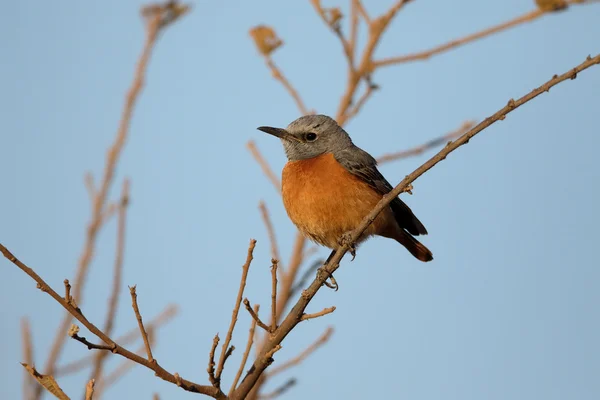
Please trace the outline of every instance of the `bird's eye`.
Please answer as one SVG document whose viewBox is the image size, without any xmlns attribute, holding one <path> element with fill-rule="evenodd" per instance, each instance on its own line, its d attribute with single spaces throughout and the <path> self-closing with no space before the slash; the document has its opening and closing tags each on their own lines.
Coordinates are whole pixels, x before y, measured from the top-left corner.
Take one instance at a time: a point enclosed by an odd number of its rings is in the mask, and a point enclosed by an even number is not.
<svg viewBox="0 0 600 400">
<path fill-rule="evenodd" d="M 317 138 L 317 134 L 310 132 L 312 133 L 307 133 L 305 136 L 305 140 L 309 142 L 315 141 Z"/>
</svg>

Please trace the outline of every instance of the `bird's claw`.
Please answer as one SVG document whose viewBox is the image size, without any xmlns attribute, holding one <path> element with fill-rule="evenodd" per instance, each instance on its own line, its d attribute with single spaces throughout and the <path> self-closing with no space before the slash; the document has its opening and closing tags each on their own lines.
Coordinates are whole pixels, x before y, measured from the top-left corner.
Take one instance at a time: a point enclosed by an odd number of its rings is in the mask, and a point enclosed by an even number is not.
<svg viewBox="0 0 600 400">
<path fill-rule="evenodd" d="M 350 232 L 346 232 L 340 237 L 339 241 L 339 245 L 342 246 L 348 245 L 349 249 L 348 250 L 352 257 L 351 261 L 355 260 L 356 254 L 356 245 L 352 240 L 352 233 Z"/>
<path fill-rule="evenodd" d="M 324 285 L 333 290 L 338 292 L 339 286 L 336 280 L 332 274 L 326 271 L 322 268 L 319 268 L 317 274 L 326 274 L 328 275 L 326 280 L 324 281 Z M 331 282 L 330 284 L 328 281 L 329 279 Z"/>
</svg>

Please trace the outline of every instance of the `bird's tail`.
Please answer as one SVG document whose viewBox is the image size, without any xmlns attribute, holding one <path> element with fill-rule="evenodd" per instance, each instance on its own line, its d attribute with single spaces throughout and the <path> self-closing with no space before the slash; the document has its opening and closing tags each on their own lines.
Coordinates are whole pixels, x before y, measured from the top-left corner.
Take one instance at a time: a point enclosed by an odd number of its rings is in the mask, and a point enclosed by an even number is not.
<svg viewBox="0 0 600 400">
<path fill-rule="evenodd" d="M 416 239 L 409 233 L 404 230 L 405 229 L 400 229 L 394 237 L 394 239 L 404 246 L 413 256 L 421 261 L 426 262 L 433 260 L 433 256 L 430 250 Z"/>
</svg>

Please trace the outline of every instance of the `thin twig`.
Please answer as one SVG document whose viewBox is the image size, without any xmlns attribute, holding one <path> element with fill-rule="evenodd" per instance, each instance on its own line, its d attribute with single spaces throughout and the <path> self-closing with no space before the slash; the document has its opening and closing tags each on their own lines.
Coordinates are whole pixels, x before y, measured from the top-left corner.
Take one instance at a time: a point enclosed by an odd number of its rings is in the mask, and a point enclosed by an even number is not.
<svg viewBox="0 0 600 400">
<path fill-rule="evenodd" d="M 265 175 L 279 193 L 281 193 L 281 184 L 278 177 L 274 173 L 267 162 L 258 149 L 254 141 L 250 140 L 247 144 L 247 148 L 248 148 L 252 155 L 259 165 Z"/>
<path fill-rule="evenodd" d="M 271 377 L 280 373 L 294 366 L 298 365 L 309 356 L 313 353 L 320 347 L 326 343 L 330 338 L 334 330 L 332 327 L 328 327 L 322 335 L 303 351 L 300 354 L 278 366 L 276 366 L 270 369 L 265 373 L 267 377 Z"/>
<path fill-rule="evenodd" d="M 274 332 L 277 328 L 277 276 L 278 260 L 274 258 L 272 260 L 271 273 L 272 283 L 271 306 L 271 332 Z"/>
<path fill-rule="evenodd" d="M 273 259 L 280 260 L 279 249 L 277 242 L 277 240 L 274 229 L 268 210 L 264 201 L 259 202 L 259 207 L 261 212 L 261 216 L 266 227 L 269 239 L 271 246 L 271 258 Z"/>
<path fill-rule="evenodd" d="M 371 20 L 363 5 L 361 0 L 355 0 L 358 11 L 361 16 L 367 24 L 371 24 Z"/>
<path fill-rule="evenodd" d="M 214 387 L 218 387 L 219 383 L 215 376 L 215 353 L 219 343 L 220 338 L 219 338 L 218 332 L 213 339 L 213 341 L 209 355 L 209 360 L 207 370 L 209 376 L 209 380 Z"/>
<path fill-rule="evenodd" d="M 89 267 L 94 255 L 97 236 L 103 222 L 103 216 L 108 196 L 118 162 L 126 141 L 135 104 L 144 84 L 147 66 L 161 26 L 163 8 L 146 20 L 146 36 L 144 46 L 137 63 L 132 83 L 126 95 L 125 103 L 116 136 L 106 155 L 106 162 L 101 182 L 93 200 L 91 217 L 87 227 L 84 245 L 79 261 L 74 282 L 74 296 L 78 303 L 82 305 L 84 285 L 88 274 Z M 59 356 L 63 348 L 66 337 L 64 333 L 73 319 L 67 312 L 59 325 L 56 335 L 47 360 L 44 369 L 50 375 L 54 373 Z M 168 9 L 169 3 L 164 6 L 164 10 Z M 39 389 L 37 395 L 42 394 Z"/>
<path fill-rule="evenodd" d="M 290 290 L 290 296 L 292 296 L 303 287 L 310 276 L 315 273 L 318 268 L 323 265 L 325 260 L 319 259 L 309 266 L 298 280 Z"/>
<path fill-rule="evenodd" d="M 95 349 L 96 350 L 100 350 L 113 351 L 115 346 L 111 345 L 107 345 L 97 344 L 89 342 L 86 338 L 78 335 L 79 334 L 74 333 L 68 336 L 79 342 L 85 345 L 88 349 L 89 350 Z"/>
<path fill-rule="evenodd" d="M 0 252 L 10 261 L 33 279 L 41 290 L 49 295 L 74 317 L 79 321 L 90 331 L 110 347 L 112 352 L 120 355 L 152 370 L 159 377 L 178 386 L 187 391 L 208 395 L 218 399 L 224 399 L 225 395 L 218 389 L 211 386 L 201 385 L 195 383 L 181 378 L 177 378 L 162 367 L 155 361 L 151 362 L 144 358 L 126 349 L 119 345 L 92 323 L 77 309 L 70 304 L 52 288 L 33 270 L 16 258 L 7 248 L 0 244 Z"/>
<path fill-rule="evenodd" d="M 253 344 L 257 320 L 253 318 L 250 326 L 248 338 L 245 350 L 242 357 L 239 368 L 236 374 L 230 389 L 228 396 L 231 396 L 237 385 L 245 367 L 250 352 Z M 258 314 L 260 306 L 256 304 L 253 310 L 255 314 Z"/>
<path fill-rule="evenodd" d="M 356 116 L 373 93 L 374 91 L 378 89 L 378 86 L 374 84 L 368 84 L 367 87 L 354 106 L 347 112 L 346 117 L 346 122 Z"/>
<path fill-rule="evenodd" d="M 123 183 L 118 213 L 117 228 L 117 236 L 115 258 L 114 264 L 112 288 L 107 312 L 104 324 L 104 331 L 108 336 L 112 335 L 117 308 L 121 290 L 123 263 L 125 244 L 126 211 L 129 203 L 129 180 L 125 179 Z M 104 352 L 98 352 L 95 356 L 94 364 L 90 375 L 90 379 L 101 379 L 103 373 L 104 361 L 108 353 Z"/>
<path fill-rule="evenodd" d="M 402 56 L 392 57 L 374 61 L 374 67 L 376 68 L 414 61 L 425 60 L 431 57 L 480 39 L 497 33 L 527 22 L 531 22 L 541 17 L 547 13 L 540 9 L 536 9 L 522 15 L 502 23 L 468 35 L 461 38 L 455 39 L 441 45 L 436 46 L 430 49 Z"/>
<path fill-rule="evenodd" d="M 221 353 L 217 367 L 215 377 L 219 383 L 227 356 L 227 352 L 231 341 L 233 332 L 236 324 L 247 278 L 248 273 L 253 257 L 253 252 L 257 241 L 251 238 L 247 253 L 246 261 L 242 267 L 242 275 L 235 305 L 232 312 L 232 316 L 229 328 L 223 344 Z"/>
<path fill-rule="evenodd" d="M 244 399 L 253 388 L 264 371 L 272 362 L 267 356 L 273 352 L 281 342 L 299 322 L 307 306 L 321 288 L 330 275 L 336 271 L 342 258 L 349 249 L 352 242 L 355 242 L 388 204 L 408 187 L 412 182 L 448 156 L 452 152 L 469 141 L 473 137 L 496 121 L 504 119 L 506 115 L 559 83 L 568 79 L 574 79 L 578 73 L 592 66 L 600 63 L 600 54 L 593 58 L 589 56 L 584 62 L 567 72 L 559 76 L 555 76 L 546 83 L 517 100 L 510 100 L 507 105 L 480 123 L 468 132 L 446 146 L 433 157 L 407 176 L 391 191 L 383 197 L 369 214 L 363 218 L 363 222 L 351 233 L 349 241 L 335 251 L 329 262 L 323 268 L 324 273 L 318 274 L 309 287 L 303 291 L 297 302 L 284 319 L 275 333 L 269 336 L 249 371 L 231 397 L 232 400 Z"/>
<path fill-rule="evenodd" d="M 469 121 L 462 122 L 462 125 L 457 129 L 446 134 L 426 142 L 413 148 L 392 153 L 385 154 L 377 158 L 377 162 L 380 164 L 422 154 L 424 152 L 430 149 L 444 145 L 450 140 L 454 139 L 460 136 L 470 129 L 475 125 L 475 121 Z"/>
<path fill-rule="evenodd" d="M 259 318 L 257 310 L 256 313 L 251 306 L 249 301 L 246 297 L 243 301 L 244 304 L 246 309 L 249 313 L 253 319 L 258 325 L 259 326 L 267 332 L 271 332 L 271 328 L 267 325 Z"/>
<path fill-rule="evenodd" d="M 33 343 L 31 333 L 31 329 L 29 319 L 24 316 L 21 321 L 22 350 L 24 363 L 30 365 L 34 365 L 33 350 Z M 23 398 L 27 400 L 31 399 L 33 384 L 29 371 L 25 370 L 23 377 Z"/>
<path fill-rule="evenodd" d="M 86 385 L 85 398 L 85 400 L 93 400 L 94 391 L 95 387 L 95 379 L 91 378 Z"/>
<path fill-rule="evenodd" d="M 321 311 L 316 313 L 308 314 L 306 314 L 306 313 L 301 316 L 300 320 L 303 321 L 320 317 L 331 313 L 335 311 L 337 307 L 333 306 L 331 307 L 325 308 Z"/>
<path fill-rule="evenodd" d="M 132 307 L 137 320 L 139 329 L 145 346 L 148 361 L 153 364 L 155 361 L 153 357 L 150 343 L 147 332 L 144 326 L 142 318 L 138 305 L 137 300 L 136 285 L 129 287 L 130 292 L 132 301 Z"/>
<path fill-rule="evenodd" d="M 305 106 L 303 101 L 298 92 L 291 84 L 274 62 L 270 56 L 271 55 L 264 55 L 265 63 L 272 73 L 272 77 L 280 82 L 295 102 L 297 107 L 301 114 L 301 115 L 305 115 L 310 114 L 308 110 Z"/>
<path fill-rule="evenodd" d="M 258 396 L 259 399 L 264 400 L 271 400 L 283 395 L 297 383 L 297 380 L 294 378 L 290 378 L 282 385 L 273 391 L 269 393 L 262 395 L 262 394 Z"/>
</svg>

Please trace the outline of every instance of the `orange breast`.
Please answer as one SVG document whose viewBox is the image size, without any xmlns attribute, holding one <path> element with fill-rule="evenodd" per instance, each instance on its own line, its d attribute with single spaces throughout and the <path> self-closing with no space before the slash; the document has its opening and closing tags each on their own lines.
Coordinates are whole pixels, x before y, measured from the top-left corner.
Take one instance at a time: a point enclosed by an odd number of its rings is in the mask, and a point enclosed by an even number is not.
<svg viewBox="0 0 600 400">
<path fill-rule="evenodd" d="M 288 162 L 283 169 L 282 178 L 282 194 L 285 207 L 290 218 L 300 231 L 316 242 L 330 248 L 335 248 L 341 235 L 356 228 L 361 221 L 374 207 L 382 197 L 367 184 L 349 172 L 337 162 L 331 152 L 311 159 Z M 386 209 L 366 231 L 363 239 L 384 229 L 387 221 L 393 217 L 390 209 Z"/>
</svg>

